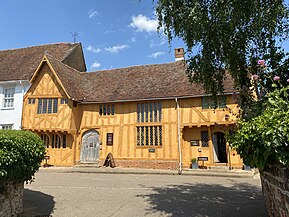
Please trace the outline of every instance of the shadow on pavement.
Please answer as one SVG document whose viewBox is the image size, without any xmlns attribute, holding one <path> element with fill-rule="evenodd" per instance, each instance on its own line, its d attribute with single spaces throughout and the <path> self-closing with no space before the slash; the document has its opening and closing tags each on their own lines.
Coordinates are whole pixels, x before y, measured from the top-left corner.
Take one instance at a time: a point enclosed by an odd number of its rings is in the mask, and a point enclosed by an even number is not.
<svg viewBox="0 0 289 217">
<path fill-rule="evenodd" d="M 164 215 L 168 216 L 201 217 L 207 216 L 218 217 L 259 217 L 267 216 L 263 195 L 260 188 L 246 184 L 236 184 L 232 183 L 232 186 L 228 187 L 218 184 L 211 185 L 198 183 L 194 184 L 179 185 L 171 185 L 164 187 L 151 187 L 153 193 L 145 195 L 138 195 L 138 197 L 143 197 L 151 206 L 147 211 L 148 216 L 156 212 L 160 212 Z"/>
<path fill-rule="evenodd" d="M 30 189 L 24 189 L 23 198 L 24 212 L 24 216 L 35 217 L 47 217 L 52 216 L 51 214 L 53 211 L 55 204 L 55 202 L 53 196 L 48 195 L 38 191 L 28 190 Z"/>
</svg>

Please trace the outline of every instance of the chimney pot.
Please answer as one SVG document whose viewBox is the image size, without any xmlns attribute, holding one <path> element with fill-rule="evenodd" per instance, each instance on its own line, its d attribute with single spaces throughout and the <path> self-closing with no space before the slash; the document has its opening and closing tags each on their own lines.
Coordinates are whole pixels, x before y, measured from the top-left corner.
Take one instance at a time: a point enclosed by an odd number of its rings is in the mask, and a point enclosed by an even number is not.
<svg viewBox="0 0 289 217">
<path fill-rule="evenodd" d="M 184 48 L 175 48 L 175 61 L 184 60 Z"/>
</svg>

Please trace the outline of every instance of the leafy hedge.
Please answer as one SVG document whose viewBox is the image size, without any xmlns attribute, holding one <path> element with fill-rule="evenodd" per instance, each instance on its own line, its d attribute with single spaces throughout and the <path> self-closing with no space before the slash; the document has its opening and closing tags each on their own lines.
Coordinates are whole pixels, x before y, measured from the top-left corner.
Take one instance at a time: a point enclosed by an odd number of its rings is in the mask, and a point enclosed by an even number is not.
<svg viewBox="0 0 289 217">
<path fill-rule="evenodd" d="M 7 130 L 0 130 L 0 186 L 5 184 L 7 182 L 19 182 L 28 181 L 32 180 L 34 173 L 39 169 L 41 162 L 44 158 L 45 152 L 45 147 L 41 138 L 37 135 L 31 132 L 25 131 Z"/>
<path fill-rule="evenodd" d="M 280 164 L 289 168 L 289 95 L 289 87 L 277 88 L 277 85 L 272 85 L 276 89 L 272 92 L 267 94 L 265 98 L 265 103 L 262 104 L 263 108 L 262 107 L 263 112 L 257 116 L 249 120 L 241 120 L 238 124 L 237 131 L 229 138 L 232 146 L 237 149 L 238 152 L 244 160 L 245 164 L 257 167 L 262 170 L 269 164 Z"/>
</svg>

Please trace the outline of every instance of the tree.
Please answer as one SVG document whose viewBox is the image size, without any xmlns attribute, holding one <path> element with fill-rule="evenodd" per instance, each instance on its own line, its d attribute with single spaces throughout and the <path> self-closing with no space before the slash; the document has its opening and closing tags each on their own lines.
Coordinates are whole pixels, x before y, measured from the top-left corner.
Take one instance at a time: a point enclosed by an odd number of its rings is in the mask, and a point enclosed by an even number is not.
<svg viewBox="0 0 289 217">
<path fill-rule="evenodd" d="M 190 81 L 203 84 L 204 89 L 209 93 L 216 95 L 223 92 L 223 85 L 226 71 L 234 78 L 236 88 L 240 90 L 240 104 L 243 111 L 243 117 L 246 118 L 246 113 L 251 107 L 252 100 L 252 95 L 249 88 L 250 84 L 250 74 L 255 74 L 257 70 L 257 61 L 261 59 L 265 59 L 271 73 L 280 76 L 284 84 L 289 77 L 288 72 L 289 60 L 287 55 L 281 45 L 288 36 L 288 8 L 284 1 L 280 0 L 204 0 L 155 0 L 156 13 L 159 21 L 159 28 L 163 28 L 165 34 L 166 34 L 170 43 L 173 37 L 180 37 L 185 43 L 187 47 L 188 61 L 188 74 Z M 271 89 L 271 83 L 267 81 L 267 88 Z"/>
<path fill-rule="evenodd" d="M 257 116 L 249 120 L 242 120 L 238 123 L 238 127 L 235 133 L 229 137 L 231 146 L 235 148 L 244 160 L 246 165 L 250 165 L 259 168 L 261 172 L 268 164 L 274 165 L 278 164 L 287 167 L 289 166 L 289 152 L 288 148 L 289 144 L 289 98 L 288 94 L 289 90 L 289 82 L 287 86 L 279 88 L 278 85 L 279 82 L 277 77 L 275 77 L 275 83 L 272 84 L 273 91 L 264 96 L 266 99 L 262 105 L 262 112 Z"/>
</svg>

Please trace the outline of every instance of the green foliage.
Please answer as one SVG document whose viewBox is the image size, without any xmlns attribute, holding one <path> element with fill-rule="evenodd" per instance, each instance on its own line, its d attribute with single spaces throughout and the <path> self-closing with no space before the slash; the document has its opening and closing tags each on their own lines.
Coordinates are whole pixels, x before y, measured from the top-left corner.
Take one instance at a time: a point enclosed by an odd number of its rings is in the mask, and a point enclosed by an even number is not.
<svg viewBox="0 0 289 217">
<path fill-rule="evenodd" d="M 41 162 L 44 158 L 45 152 L 45 147 L 41 138 L 32 132 L 11 130 L 0 130 L 0 186 L 8 182 L 19 182 L 28 181 L 32 180 L 34 173 L 39 169 Z"/>
<path fill-rule="evenodd" d="M 284 0 L 273 1 L 261 0 L 217 0 L 213 1 L 203 0 L 153 0 L 156 4 L 156 12 L 160 26 L 168 37 L 169 42 L 175 37 L 181 38 L 185 42 L 188 58 L 188 68 L 187 73 L 190 81 L 203 84 L 204 89 L 215 97 L 224 91 L 224 81 L 229 73 L 234 80 L 235 86 L 239 91 L 239 103 L 241 110 L 241 118 L 234 136 L 230 138 L 232 146 L 237 149 L 247 165 L 256 166 L 262 170 L 267 163 L 280 163 L 288 166 L 289 156 L 288 142 L 289 128 L 289 121 L 288 88 L 283 87 L 289 83 L 289 57 L 281 46 L 284 41 L 288 40 L 289 20 L 289 10 Z M 252 91 L 250 77 L 254 73 L 258 98 L 257 102 Z M 272 78 L 277 75 L 280 79 L 277 84 Z M 258 62 L 262 59 L 262 63 Z"/>
<path fill-rule="evenodd" d="M 197 159 L 196 158 L 192 158 L 191 161 L 191 163 L 196 163 L 197 161 Z"/>
<path fill-rule="evenodd" d="M 287 5 L 281 0 L 277 1 L 257 0 L 217 0 L 213 1 L 203 0 L 153 0 L 156 4 L 156 12 L 159 22 L 159 28 L 163 28 L 165 33 L 168 37 L 169 41 L 174 37 L 179 37 L 184 41 L 187 47 L 188 61 L 189 68 L 188 75 L 191 81 L 203 84 L 206 91 L 214 95 L 224 92 L 223 84 L 226 77 L 226 72 L 229 72 L 234 79 L 236 87 L 240 89 L 240 105 L 244 111 L 251 106 L 250 103 L 252 97 L 249 88 L 250 85 L 249 74 L 255 74 L 258 59 L 265 59 L 273 74 L 277 74 L 283 76 L 285 83 L 288 75 L 289 60 L 281 46 L 282 42 L 287 39 L 289 18 Z"/>
<path fill-rule="evenodd" d="M 289 96 L 288 98 L 289 87 L 277 88 L 277 84 L 272 86 L 276 88 L 274 91 L 267 94 L 265 102 L 263 104 L 262 113 L 255 117 L 249 120 L 244 120 L 240 121 L 236 132 L 229 139 L 230 144 L 231 142 L 232 147 L 236 148 L 238 152 L 244 160 L 246 165 L 257 167 L 261 170 L 263 170 L 267 164 L 281 164 L 285 166 L 289 166 Z"/>
</svg>

